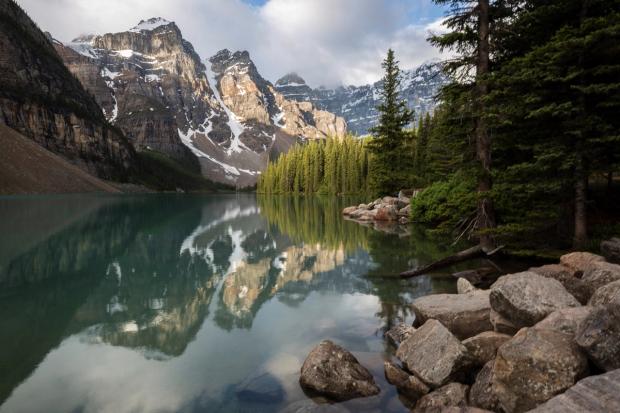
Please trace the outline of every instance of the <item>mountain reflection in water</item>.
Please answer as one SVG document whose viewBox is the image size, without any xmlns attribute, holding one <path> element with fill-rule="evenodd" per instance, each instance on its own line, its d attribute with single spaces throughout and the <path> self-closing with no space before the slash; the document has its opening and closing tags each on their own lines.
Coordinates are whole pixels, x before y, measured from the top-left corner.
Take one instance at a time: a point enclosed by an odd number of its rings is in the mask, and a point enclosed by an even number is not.
<svg viewBox="0 0 620 413">
<path fill-rule="evenodd" d="M 412 321 L 409 304 L 414 297 L 453 289 L 453 283 L 424 277 L 407 281 L 372 277 L 394 273 L 445 254 L 444 244 L 430 242 L 418 231 L 405 237 L 382 233 L 342 219 L 339 212 L 348 200 L 329 198 L 256 197 L 250 194 L 230 195 L 67 196 L 0 198 L 0 345 L 0 412 L 65 411 L 238 411 L 248 407 L 257 411 L 277 411 L 289 403 L 306 398 L 297 385 L 298 370 L 305 354 L 320 340 L 330 338 L 348 347 L 362 360 L 368 359 L 374 374 L 381 375 L 382 360 L 391 357 L 392 350 L 384 344 L 380 331 L 400 320 Z M 260 371 L 268 371 L 282 382 L 286 397 L 278 404 L 247 405 L 235 397 L 235 389 L 245 378 Z M 385 392 L 366 403 L 371 409 L 387 404 L 396 394 L 378 377 Z"/>
</svg>

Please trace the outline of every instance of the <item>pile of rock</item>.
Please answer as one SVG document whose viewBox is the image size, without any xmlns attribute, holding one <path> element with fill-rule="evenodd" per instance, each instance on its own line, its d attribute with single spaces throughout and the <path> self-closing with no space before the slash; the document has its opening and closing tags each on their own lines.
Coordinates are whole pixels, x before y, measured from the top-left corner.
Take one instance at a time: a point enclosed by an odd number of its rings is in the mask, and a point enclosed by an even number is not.
<svg viewBox="0 0 620 413">
<path fill-rule="evenodd" d="M 572 253 L 562 257 L 558 265 L 533 268 L 525 272 L 502 276 L 487 290 L 478 290 L 462 282 L 459 286 L 460 294 L 436 294 L 416 299 L 412 305 L 417 318 L 414 326 L 400 325 L 386 333 L 386 338 L 397 347 L 395 362 L 385 362 L 385 378 L 398 389 L 401 396 L 415 412 L 442 411 L 499 411 L 507 413 L 532 411 L 541 412 L 597 412 L 620 411 L 620 265 L 609 263 L 603 257 L 588 253 Z M 343 391 L 349 398 L 375 394 L 379 391 L 367 370 L 360 366 L 341 374 L 335 365 L 338 361 L 307 362 L 302 369 L 301 384 L 306 387 L 310 381 L 326 381 L 337 372 L 339 379 L 349 384 L 327 382 L 321 386 L 310 386 L 315 390 Z M 348 365 L 357 361 L 334 351 L 332 356 Z M 336 395 L 321 391 L 329 398 L 340 400 Z"/>
<path fill-rule="evenodd" d="M 392 197 L 388 196 L 383 198 L 379 198 L 368 204 L 361 204 L 357 206 L 352 206 L 348 207 L 343 210 L 343 215 L 350 219 L 361 222 L 370 222 L 374 221 L 385 222 L 391 222 L 403 224 L 408 224 L 411 210 L 410 200 L 417 195 L 420 191 L 412 190 L 404 190 L 399 192 L 398 197 Z"/>
</svg>

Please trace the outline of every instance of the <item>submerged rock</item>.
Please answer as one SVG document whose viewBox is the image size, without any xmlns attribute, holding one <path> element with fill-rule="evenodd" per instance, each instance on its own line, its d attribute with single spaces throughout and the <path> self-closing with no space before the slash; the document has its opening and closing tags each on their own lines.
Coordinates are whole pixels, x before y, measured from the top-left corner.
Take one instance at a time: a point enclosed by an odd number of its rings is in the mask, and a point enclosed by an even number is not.
<svg viewBox="0 0 620 413">
<path fill-rule="evenodd" d="M 567 308 L 555 311 L 534 326 L 535 329 L 553 330 L 574 336 L 581 323 L 583 322 L 593 309 L 593 307 L 583 306 L 579 307 Z"/>
<path fill-rule="evenodd" d="M 495 358 L 498 348 L 507 341 L 511 339 L 510 335 L 500 333 L 493 331 L 487 331 L 489 332 L 484 332 L 463 341 L 463 343 L 468 350 L 473 360 L 474 365 L 483 366 L 488 362 Z"/>
<path fill-rule="evenodd" d="M 337 404 L 323 403 L 319 404 L 309 399 L 303 399 L 290 404 L 283 409 L 278 412 L 280 413 L 350 413 L 349 410 Z"/>
<path fill-rule="evenodd" d="M 384 367 L 386 380 L 397 388 L 399 392 L 405 396 L 410 401 L 414 402 L 429 392 L 430 388 L 420 380 L 414 376 L 409 374 L 394 364 L 389 362 L 385 362 Z"/>
<path fill-rule="evenodd" d="M 385 336 L 391 344 L 392 343 L 396 348 L 404 341 L 412 335 L 416 331 L 415 327 L 402 323 L 393 327 L 385 333 Z"/>
<path fill-rule="evenodd" d="M 248 378 L 241 383 L 236 391 L 237 396 L 240 400 L 248 402 L 271 403 L 280 403 L 284 398 L 284 390 L 280 382 L 276 377 L 269 373 L 266 372 L 262 374 Z"/>
<path fill-rule="evenodd" d="M 514 337 L 499 348 L 493 368 L 492 381 L 492 391 L 498 397 L 500 409 L 508 413 L 528 411 L 569 388 L 586 374 L 588 369 L 587 360 L 570 336 L 556 331 L 525 328 L 517 333 Z"/>
<path fill-rule="evenodd" d="M 527 327 L 532 326 L 556 310 L 569 307 L 577 307 L 581 304 L 565 289 L 559 281 L 541 276 L 533 272 L 522 272 L 501 277 L 491 288 L 490 302 L 493 309 L 518 327 Z"/>
<path fill-rule="evenodd" d="M 609 371 L 620 368 L 620 301 L 614 301 L 604 306 L 595 307 L 581 324 L 575 336 L 576 343 L 587 353 L 589 358 L 600 368 L 606 371 Z"/>
<path fill-rule="evenodd" d="M 532 411 L 532 413 L 597 413 L 620 412 L 620 368 L 605 374 L 589 377 L 582 380 L 562 394 L 555 397 Z"/>
<path fill-rule="evenodd" d="M 300 383 L 303 388 L 313 391 L 330 399 L 340 401 L 361 397 L 365 397 L 378 394 L 380 390 L 375 383 L 371 373 L 364 367 L 357 360 L 350 352 L 328 340 L 323 341 L 311 351 L 302 366 L 301 371 Z"/>
<path fill-rule="evenodd" d="M 412 307 L 416 315 L 416 325 L 424 324 L 428 319 L 435 319 L 439 321 L 456 336 L 461 339 L 467 338 L 485 331 L 489 331 L 493 329 L 490 319 L 490 312 L 489 291 L 477 291 L 466 294 L 435 294 L 422 297 L 413 301 Z"/>
<path fill-rule="evenodd" d="M 447 383 L 455 377 L 461 374 L 471 361 L 466 347 L 447 329 L 438 320 L 428 320 L 423 326 L 418 329 L 406 340 L 398 348 L 396 355 L 403 363 L 404 367 L 426 383 L 429 387 L 437 388 Z"/>
<path fill-rule="evenodd" d="M 416 405 L 414 411 L 422 413 L 439 412 L 443 412 L 445 407 L 467 407 L 468 403 L 468 398 L 469 386 L 459 383 L 450 383 L 421 398 Z"/>
</svg>

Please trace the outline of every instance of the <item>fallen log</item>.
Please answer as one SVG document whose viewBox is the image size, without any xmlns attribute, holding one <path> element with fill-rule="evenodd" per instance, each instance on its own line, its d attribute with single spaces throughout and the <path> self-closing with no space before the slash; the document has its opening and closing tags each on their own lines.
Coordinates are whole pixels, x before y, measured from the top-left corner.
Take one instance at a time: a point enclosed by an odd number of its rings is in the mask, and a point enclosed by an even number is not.
<svg viewBox="0 0 620 413">
<path fill-rule="evenodd" d="M 503 245 L 491 251 L 487 252 L 479 245 L 467 249 L 459 252 L 451 256 L 444 258 L 422 267 L 416 269 L 403 272 L 399 274 L 399 278 L 410 278 L 428 273 L 428 272 L 468 260 L 485 256 L 491 256 L 503 248 Z"/>
</svg>

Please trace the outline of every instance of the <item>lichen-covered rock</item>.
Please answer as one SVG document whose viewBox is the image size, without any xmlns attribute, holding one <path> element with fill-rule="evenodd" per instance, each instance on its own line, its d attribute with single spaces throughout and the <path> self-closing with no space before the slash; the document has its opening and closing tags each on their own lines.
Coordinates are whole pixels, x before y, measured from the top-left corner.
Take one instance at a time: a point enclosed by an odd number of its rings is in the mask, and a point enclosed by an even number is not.
<svg viewBox="0 0 620 413">
<path fill-rule="evenodd" d="M 468 404 L 468 398 L 469 386 L 459 383 L 450 383 L 421 398 L 416 405 L 414 412 L 424 413 L 439 412 L 443 412 L 445 407 L 466 407 Z"/>
<path fill-rule="evenodd" d="M 586 304 L 589 298 L 588 290 L 584 284 L 584 281 L 577 277 L 578 271 L 572 268 L 559 264 L 552 264 L 539 267 L 530 268 L 528 271 L 534 272 L 544 277 L 558 280 L 566 289 L 572 295 L 582 304 Z"/>
<path fill-rule="evenodd" d="M 617 300 L 620 301 L 620 280 L 610 283 L 597 289 L 590 299 L 591 300 L 587 303 L 591 306 L 596 306 L 605 305 Z"/>
<path fill-rule="evenodd" d="M 300 380 L 301 386 L 333 400 L 342 401 L 360 397 L 365 397 L 378 394 L 380 390 L 375 383 L 371 373 L 364 367 L 357 360 L 350 352 L 326 339 L 312 350 L 302 365 Z"/>
<path fill-rule="evenodd" d="M 599 413 L 620 412 L 620 369 L 600 375 L 594 376 L 583 379 L 564 393 L 553 398 L 530 412 L 534 413 Z"/>
<path fill-rule="evenodd" d="M 612 282 L 620 280 L 620 265 L 606 262 L 594 262 L 584 274 L 582 278 L 590 296 L 594 294 L 598 289 Z"/>
<path fill-rule="evenodd" d="M 493 391 L 497 396 L 500 408 L 507 413 L 524 412 L 534 408 L 547 400 L 571 387 L 577 381 L 586 375 L 588 368 L 587 360 L 570 336 L 556 331 L 525 328 L 517 333 L 514 337 L 499 348 L 493 368 L 492 383 Z"/>
<path fill-rule="evenodd" d="M 574 336 L 579 326 L 586 318 L 589 315 L 593 308 L 588 306 L 584 306 L 580 307 L 575 307 L 558 310 L 552 313 L 533 327 L 533 328 L 547 330 L 553 330 Z"/>
<path fill-rule="evenodd" d="M 492 385 L 492 379 L 494 360 L 487 362 L 477 375 L 475 381 L 470 390 L 469 399 L 470 403 L 474 406 L 494 411 L 498 410 L 499 401 L 496 394 L 494 393 Z"/>
<path fill-rule="evenodd" d="M 437 294 L 425 296 L 417 299 L 413 301 L 412 306 L 416 316 L 416 325 L 420 325 L 431 319 L 435 319 L 439 321 L 459 339 L 463 339 L 471 337 L 484 331 L 489 331 L 493 329 L 489 316 L 490 311 L 489 292 L 480 290 L 466 294 Z"/>
<path fill-rule="evenodd" d="M 388 382 L 396 387 L 400 393 L 404 395 L 408 399 L 413 402 L 417 401 L 421 397 L 430 392 L 430 388 L 419 379 L 414 376 L 409 374 L 394 364 L 389 362 L 384 363 L 385 376 Z"/>
<path fill-rule="evenodd" d="M 603 262 L 606 260 L 602 256 L 586 252 L 575 252 L 567 254 L 560 257 L 560 263 L 563 265 L 582 273 L 586 272 L 590 268 L 593 263 L 598 262 Z"/>
<path fill-rule="evenodd" d="M 414 333 L 416 329 L 413 326 L 402 323 L 393 327 L 385 333 L 385 337 L 396 347 L 397 347 Z"/>
<path fill-rule="evenodd" d="M 600 247 L 601 253 L 608 261 L 613 263 L 620 264 L 620 238 L 615 237 L 608 240 L 602 241 Z"/>
<path fill-rule="evenodd" d="M 564 288 L 560 282 L 554 279 L 544 277 L 532 272 L 522 272 L 501 277 L 491 288 L 490 302 L 493 309 L 518 327 L 532 326 L 554 311 L 564 308 L 577 307 L 581 304 Z"/>
<path fill-rule="evenodd" d="M 595 307 L 580 325 L 575 336 L 576 343 L 587 353 L 589 358 L 600 368 L 606 371 L 609 371 L 620 368 L 620 301 L 616 300 L 604 306 Z"/>
<path fill-rule="evenodd" d="M 478 291 L 478 289 L 472 285 L 473 284 L 466 279 L 462 277 L 459 277 L 457 281 L 457 290 L 458 294 L 466 294 Z"/>
<path fill-rule="evenodd" d="M 493 326 L 494 331 L 499 333 L 503 333 L 511 336 L 515 334 L 519 329 L 519 328 L 500 314 L 492 309 L 491 308 L 490 315 L 490 321 Z"/>
<path fill-rule="evenodd" d="M 406 340 L 398 348 L 396 355 L 403 363 L 404 367 L 421 379 L 428 385 L 434 388 L 440 387 L 461 374 L 471 362 L 467 349 L 452 333 L 437 320 L 429 320 L 419 328 Z"/>
<path fill-rule="evenodd" d="M 511 338 L 511 336 L 493 331 L 487 331 L 489 332 L 484 332 L 463 341 L 463 343 L 468 350 L 473 360 L 474 365 L 483 366 L 488 362 L 495 359 L 496 354 L 499 347 Z"/>
</svg>

